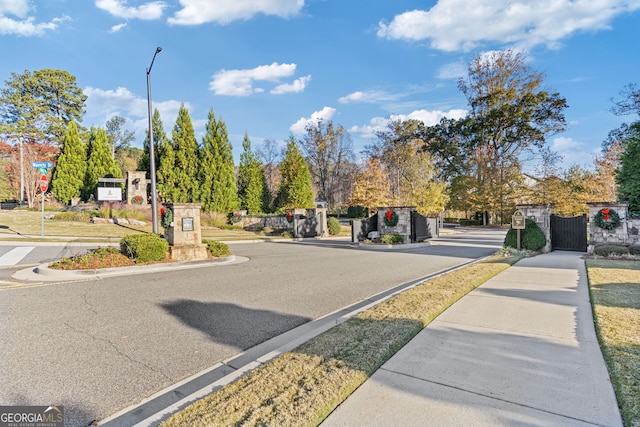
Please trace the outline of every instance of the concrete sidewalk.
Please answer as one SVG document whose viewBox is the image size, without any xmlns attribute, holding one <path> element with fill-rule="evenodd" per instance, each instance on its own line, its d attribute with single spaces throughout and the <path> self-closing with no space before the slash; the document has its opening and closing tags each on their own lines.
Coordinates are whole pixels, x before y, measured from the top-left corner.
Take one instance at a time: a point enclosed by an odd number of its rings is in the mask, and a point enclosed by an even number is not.
<svg viewBox="0 0 640 427">
<path fill-rule="evenodd" d="M 442 314 L 385 364 L 324 421 L 323 427 L 346 426 L 550 426 L 623 426 L 609 376 L 595 335 L 585 267 L 580 253 L 553 252 L 523 260 L 470 293 Z"/>
</svg>

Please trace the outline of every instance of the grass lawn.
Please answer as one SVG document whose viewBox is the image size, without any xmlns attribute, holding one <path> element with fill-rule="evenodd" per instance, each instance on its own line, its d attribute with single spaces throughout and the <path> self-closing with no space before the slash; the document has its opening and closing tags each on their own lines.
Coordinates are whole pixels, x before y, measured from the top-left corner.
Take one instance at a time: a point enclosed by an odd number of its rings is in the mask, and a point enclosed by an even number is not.
<svg viewBox="0 0 640 427">
<path fill-rule="evenodd" d="M 588 259 L 587 264 L 591 296 L 599 341 L 611 376 L 625 426 L 640 426 L 640 261 Z"/>
<path fill-rule="evenodd" d="M 94 224 L 86 222 L 72 221 L 62 221 L 50 219 L 44 219 L 44 239 L 51 236 L 109 241 L 117 242 L 126 235 L 148 233 L 152 232 L 151 223 L 144 226 L 105 224 Z M 38 211 L 31 211 L 18 209 L 7 211 L 0 211 L 0 239 L 5 240 L 30 238 L 35 239 L 41 239 L 42 229 L 42 213 Z M 267 236 L 263 234 L 236 229 L 205 228 L 201 230 L 203 239 L 224 240 L 235 240 L 266 239 L 278 236 Z M 45 216 L 55 215 L 55 212 L 45 212 Z"/>
</svg>

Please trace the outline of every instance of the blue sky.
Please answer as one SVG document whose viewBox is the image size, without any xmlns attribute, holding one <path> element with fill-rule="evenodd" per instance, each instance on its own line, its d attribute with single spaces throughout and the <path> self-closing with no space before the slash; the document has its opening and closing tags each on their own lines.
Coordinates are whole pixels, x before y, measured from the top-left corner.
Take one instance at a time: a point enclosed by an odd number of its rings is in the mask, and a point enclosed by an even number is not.
<svg viewBox="0 0 640 427">
<path fill-rule="evenodd" d="M 565 167 L 575 164 L 588 167 L 609 131 L 636 117 L 617 117 L 609 111 L 620 91 L 627 83 L 639 83 L 640 0 L 441 0 L 435 1 L 391 0 L 0 0 L 0 44 L 4 56 L 0 64 L 0 79 L 9 81 L 12 72 L 50 68 L 69 71 L 88 97 L 84 126 L 102 126 L 115 114 L 126 117 L 129 129 L 137 134 L 136 146 L 142 146 L 147 126 L 146 74 L 157 45 L 164 49 L 156 57 L 151 74 L 153 107 L 159 110 L 169 137 L 181 102 L 188 108 L 200 142 L 210 108 L 226 123 L 237 161 L 245 131 L 250 137 L 255 150 L 266 138 L 283 143 L 291 135 L 301 139 L 307 121 L 321 118 L 341 125 L 350 132 L 356 154 L 374 140 L 375 129 L 384 129 L 389 118 L 416 118 L 433 125 L 443 116 L 455 118 L 465 114 L 467 102 L 457 87 L 457 79 L 465 75 L 468 63 L 483 52 L 511 48 L 526 52 L 533 68 L 546 74 L 545 84 L 568 99 L 567 131 L 549 138 L 550 147 L 563 156 Z"/>
</svg>

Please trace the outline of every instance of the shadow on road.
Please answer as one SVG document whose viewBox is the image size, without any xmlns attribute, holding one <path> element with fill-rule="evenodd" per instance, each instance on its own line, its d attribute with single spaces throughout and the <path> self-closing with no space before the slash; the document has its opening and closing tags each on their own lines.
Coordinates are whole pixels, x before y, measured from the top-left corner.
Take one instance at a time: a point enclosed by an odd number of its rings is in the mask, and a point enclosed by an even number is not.
<svg viewBox="0 0 640 427">
<path fill-rule="evenodd" d="M 162 308 L 188 326 L 206 334 L 215 342 L 232 346 L 242 350 L 252 347 L 274 336 L 312 320 L 311 318 L 284 314 L 266 310 L 253 309 L 227 303 L 205 302 L 183 299 L 161 304 Z"/>
</svg>

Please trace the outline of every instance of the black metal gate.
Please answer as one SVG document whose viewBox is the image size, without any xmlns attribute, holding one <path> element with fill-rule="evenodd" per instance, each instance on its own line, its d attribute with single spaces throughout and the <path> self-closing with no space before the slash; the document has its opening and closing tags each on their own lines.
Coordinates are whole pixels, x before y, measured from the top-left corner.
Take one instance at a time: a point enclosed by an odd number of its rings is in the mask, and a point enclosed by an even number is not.
<svg viewBox="0 0 640 427">
<path fill-rule="evenodd" d="M 564 217 L 551 214 L 550 218 L 551 240 L 551 250 L 559 250 L 587 252 L 587 216 L 585 215 L 574 217 Z"/>
<path fill-rule="evenodd" d="M 416 211 L 411 211 L 411 243 L 420 242 L 432 237 L 429 228 L 428 222 L 428 218 L 420 214 Z"/>
<path fill-rule="evenodd" d="M 294 221 L 294 237 L 315 237 L 323 235 L 323 222 L 322 213 L 320 212 L 315 215 L 307 217 L 296 217 Z"/>
<path fill-rule="evenodd" d="M 362 241 L 368 238 L 368 233 L 372 231 L 378 231 L 378 212 L 370 217 L 359 220 L 352 220 L 352 242 L 357 242 Z"/>
</svg>

